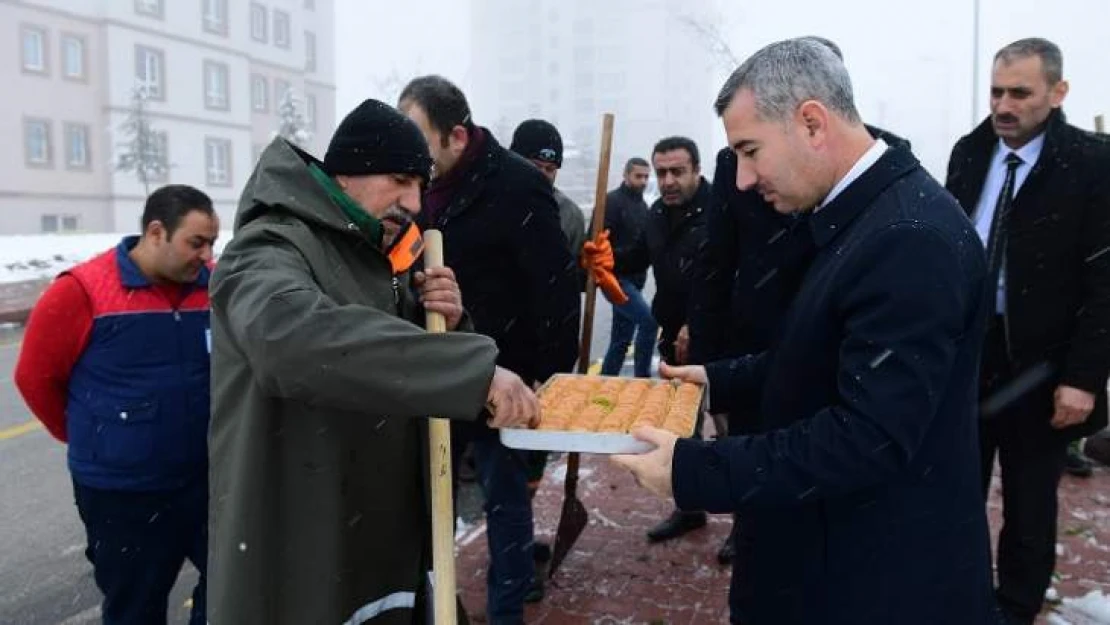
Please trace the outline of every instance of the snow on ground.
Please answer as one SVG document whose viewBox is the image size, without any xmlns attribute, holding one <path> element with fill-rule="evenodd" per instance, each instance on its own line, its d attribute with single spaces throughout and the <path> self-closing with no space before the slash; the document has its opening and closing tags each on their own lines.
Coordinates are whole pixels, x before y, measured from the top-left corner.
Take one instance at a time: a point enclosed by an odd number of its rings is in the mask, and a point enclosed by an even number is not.
<svg viewBox="0 0 1110 625">
<path fill-rule="evenodd" d="M 1075 612 L 1091 619 L 1096 623 L 1105 624 L 1110 624 L 1110 595 L 1104 595 L 1101 591 L 1093 590 L 1083 597 L 1075 598 L 1064 598 L 1064 605 L 1071 609 Z"/>
<path fill-rule="evenodd" d="M 93 234 L 68 234 L 12 235 L 0 236 L 0 284 L 47 278 L 52 278 L 62 271 L 116 245 L 125 234 L 117 233 L 97 233 Z M 231 236 L 231 231 L 222 231 L 216 246 L 217 256 Z"/>
<path fill-rule="evenodd" d="M 1104 595 L 1100 590 L 1093 590 L 1081 597 L 1065 597 L 1060 605 L 1051 612 L 1045 615 L 1044 620 L 1045 625 L 1110 625 L 1110 595 Z"/>
</svg>

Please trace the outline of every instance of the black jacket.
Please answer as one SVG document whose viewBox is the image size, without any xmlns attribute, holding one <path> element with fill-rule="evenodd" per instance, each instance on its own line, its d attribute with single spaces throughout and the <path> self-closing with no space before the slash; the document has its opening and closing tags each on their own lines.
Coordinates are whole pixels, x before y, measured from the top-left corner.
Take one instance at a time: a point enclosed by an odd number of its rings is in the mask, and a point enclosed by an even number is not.
<svg viewBox="0 0 1110 625">
<path fill-rule="evenodd" d="M 702 279 L 694 284 L 689 323 L 691 338 L 691 362 L 702 363 L 725 357 L 759 352 L 767 348 L 796 290 L 810 259 L 806 246 L 800 245 L 793 230 L 805 224 L 805 216 L 780 214 L 755 190 L 741 191 L 736 187 L 737 159 L 735 152 L 727 147 L 719 151 L 712 186 L 713 197 L 707 217 L 708 242 Z M 910 150 L 910 142 L 882 129 L 868 126 L 869 132 L 892 147 Z"/>
<path fill-rule="evenodd" d="M 643 258 L 637 256 L 637 248 L 643 244 L 644 230 L 648 217 L 649 209 L 641 193 L 637 193 L 623 184 L 619 187 L 609 192 L 606 197 L 604 227 L 610 231 L 609 239 L 614 251 L 614 273 L 617 277 L 631 280 L 640 290 L 644 287 L 646 280 L 646 270 L 638 265 L 643 265 Z"/>
<path fill-rule="evenodd" d="M 701 279 L 700 272 L 705 263 L 701 257 L 706 253 L 707 231 L 707 215 L 711 200 L 711 186 L 701 177 L 697 191 L 691 200 L 679 207 L 667 207 L 660 198 L 652 204 L 640 243 L 629 255 L 629 266 L 632 271 L 646 269 L 648 265 L 652 268 L 656 291 L 652 303 L 652 313 L 662 331 L 661 344 L 664 350 L 688 319 L 689 315 L 692 285 Z M 675 212 L 681 213 L 677 219 L 671 218 Z"/>
<path fill-rule="evenodd" d="M 1005 251 L 1006 301 L 1006 328 L 1013 369 L 1019 372 L 1047 362 L 1056 373 L 1014 405 L 1015 409 L 1042 414 L 1046 434 L 1053 411 L 1053 391 L 1060 383 L 1096 394 L 1095 409 L 1086 423 L 1059 432 L 1069 439 L 1093 433 L 1107 425 L 1106 385 L 1110 369 L 1110 252 L 1110 141 L 1067 124 L 1061 111 L 1051 114 L 1041 155 L 1014 199 L 1008 223 L 1009 235 Z M 949 164 L 946 186 L 970 215 L 977 205 L 998 138 L 988 120 L 955 144 Z M 998 372 L 982 371 L 984 383 Z M 995 291 L 989 286 L 992 313 Z"/>
<path fill-rule="evenodd" d="M 983 292 L 986 270 L 982 244 L 957 204 L 906 150 L 890 149 L 873 166 L 806 222 L 816 253 L 768 351 L 707 365 L 711 407 L 724 411 L 756 389 L 762 389 L 763 434 L 707 441 L 678 440 L 673 461 L 674 498 L 681 509 L 741 513 L 751 546 L 735 559 L 730 602 L 735 623 L 854 625 L 983 625 L 994 622 L 987 522 L 981 494 L 976 409 L 979 352 L 985 325 Z"/>
<path fill-rule="evenodd" d="M 466 308 L 474 322 L 475 330 L 494 339 L 499 349 L 497 363 L 519 374 L 526 382 L 543 381 L 553 373 L 571 371 L 577 356 L 580 300 L 575 260 L 570 258 L 551 184 L 533 165 L 501 146 L 487 130 L 485 148 L 434 226 L 443 231 L 445 264 L 455 271 Z M 432 226 L 419 219 L 423 228 Z"/>
</svg>

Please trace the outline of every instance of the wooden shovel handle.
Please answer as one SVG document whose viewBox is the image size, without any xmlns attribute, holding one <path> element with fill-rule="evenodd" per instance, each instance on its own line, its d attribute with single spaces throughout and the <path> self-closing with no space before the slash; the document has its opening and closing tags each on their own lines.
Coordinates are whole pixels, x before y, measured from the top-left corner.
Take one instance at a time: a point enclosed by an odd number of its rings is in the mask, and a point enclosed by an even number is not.
<svg viewBox="0 0 1110 625">
<path fill-rule="evenodd" d="M 608 172 L 610 167 L 614 117 L 612 113 L 605 113 L 603 117 L 602 132 L 594 207 L 591 220 L 590 237 L 594 239 L 604 226 L 608 181 Z M 582 330 L 577 370 L 581 374 L 587 373 L 589 368 L 593 326 L 596 303 L 596 283 L 591 272 L 587 272 L 587 280 L 585 294 L 585 305 L 582 320 Z"/>
<path fill-rule="evenodd" d="M 452 491 L 451 436 L 448 419 L 431 418 L 429 425 L 429 456 L 431 481 L 433 568 L 434 589 L 433 594 L 435 625 L 456 625 L 456 580 L 454 550 L 454 532 L 455 528 Z M 425 240 L 424 261 L 425 268 L 443 267 L 443 234 L 437 230 L 428 230 L 423 235 Z M 446 321 L 442 314 L 428 311 L 426 315 L 426 328 L 430 333 L 446 333 Z"/>
</svg>

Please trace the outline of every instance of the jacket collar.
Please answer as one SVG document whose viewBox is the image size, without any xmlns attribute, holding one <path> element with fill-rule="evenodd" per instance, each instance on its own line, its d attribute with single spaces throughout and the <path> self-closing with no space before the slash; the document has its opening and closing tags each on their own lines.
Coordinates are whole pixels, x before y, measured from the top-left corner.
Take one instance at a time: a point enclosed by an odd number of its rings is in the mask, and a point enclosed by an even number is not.
<svg viewBox="0 0 1110 625">
<path fill-rule="evenodd" d="M 153 284 L 141 271 L 138 266 L 131 258 L 129 253 L 137 244 L 140 237 L 135 235 L 131 235 L 123 238 L 116 247 L 116 260 L 122 285 L 127 288 L 144 288 L 149 287 Z M 190 285 L 204 288 L 208 287 L 210 272 L 209 266 L 205 265 L 201 269 L 196 280 Z"/>
<path fill-rule="evenodd" d="M 339 184 L 324 172 L 322 168 L 314 162 L 308 165 L 310 174 L 325 191 L 334 204 L 339 207 L 347 218 L 351 220 L 357 227 L 376 248 L 381 249 L 383 237 L 383 226 L 380 220 L 371 215 L 340 188 Z"/>
<path fill-rule="evenodd" d="M 643 192 L 637 192 L 630 188 L 627 184 L 622 181 L 618 189 L 620 191 L 627 196 L 632 199 L 640 202 L 644 202 Z"/>
<path fill-rule="evenodd" d="M 990 117 L 988 117 L 976 127 L 968 137 L 972 148 L 976 156 L 985 153 L 988 158 L 1000 140 L 993 128 Z M 1062 109 L 1058 108 L 1052 111 L 1047 119 L 1043 130 L 1045 137 L 1045 146 L 1042 152 L 1042 161 L 1046 152 L 1059 141 L 1061 131 L 1067 126 L 1066 117 Z"/>
<path fill-rule="evenodd" d="M 690 200 L 680 206 L 672 208 L 664 204 L 661 197 L 654 202 L 651 208 L 652 212 L 658 217 L 667 218 L 667 211 L 675 210 L 683 212 L 683 222 L 692 216 L 702 212 L 709 207 L 712 195 L 712 191 L 711 186 L 704 177 L 699 177 L 698 189 Z"/>
<path fill-rule="evenodd" d="M 896 181 L 920 167 L 919 161 L 907 149 L 889 148 L 877 162 L 869 168 L 830 202 L 818 211 L 809 215 L 809 223 L 814 241 L 818 247 L 824 247 L 849 226 L 858 216 L 864 212 L 883 191 Z"/>
<path fill-rule="evenodd" d="M 448 219 L 464 212 L 472 206 L 481 195 L 489 179 L 502 169 L 502 158 L 521 158 L 503 148 L 487 128 L 479 127 L 484 136 L 482 150 L 467 167 L 458 170 L 458 175 L 462 178 L 445 208 L 436 216 L 437 224 L 426 224 L 425 227 L 434 227 Z M 421 215 L 425 220 L 428 215 Z"/>
<path fill-rule="evenodd" d="M 967 161 L 960 166 L 966 168 L 965 181 L 952 190 L 968 215 L 974 211 L 987 176 L 993 154 L 999 141 L 989 117 L 967 136 Z M 1040 155 L 1015 198 L 1015 202 L 1027 195 L 1035 192 L 1044 180 L 1044 171 L 1057 162 L 1060 146 L 1065 140 L 1064 134 L 1067 128 L 1066 117 L 1062 109 L 1055 109 L 1050 114 L 1044 129 L 1044 143 Z"/>
</svg>

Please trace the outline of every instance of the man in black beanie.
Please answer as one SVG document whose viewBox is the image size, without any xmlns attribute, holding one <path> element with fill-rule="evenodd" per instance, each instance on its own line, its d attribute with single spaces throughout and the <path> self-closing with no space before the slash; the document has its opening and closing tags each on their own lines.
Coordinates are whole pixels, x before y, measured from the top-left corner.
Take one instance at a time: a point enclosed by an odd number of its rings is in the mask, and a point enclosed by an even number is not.
<svg viewBox="0 0 1110 625">
<path fill-rule="evenodd" d="M 391 262 L 390 250 L 421 205 L 421 188 L 433 163 L 420 130 L 392 107 L 368 99 L 341 122 L 322 162 L 279 137 L 266 148 L 240 199 L 233 240 L 227 245 L 211 283 L 212 416 L 209 439 L 210 511 L 208 622 L 214 625 L 299 625 L 305 623 L 422 624 L 430 556 L 425 416 L 474 422 L 486 413 L 492 427 L 525 426 L 539 414 L 535 396 L 517 375 L 495 364 L 499 352 L 491 338 L 452 330 L 469 327 L 453 272 L 445 267 L 414 274 Z M 433 335 L 423 331 L 425 309 L 443 314 L 451 333 Z M 200 336 L 188 349 L 205 349 Z"/>
<path fill-rule="evenodd" d="M 562 234 L 551 184 L 527 161 L 501 146 L 487 129 L 474 125 L 465 96 L 455 85 L 438 75 L 413 79 L 403 90 L 399 100 L 401 110 L 416 122 L 427 139 L 436 169 L 425 195 L 419 222 L 443 230 L 446 263 L 455 269 L 477 331 L 494 339 L 500 351 L 496 362 L 516 372 L 529 384 L 541 383 L 554 373 L 569 371 L 576 360 L 580 302 L 575 263 Z M 484 495 L 491 563 L 487 583 L 487 612 L 490 623 L 523 623 L 523 602 L 533 583 L 533 522 L 524 456 L 501 445 L 497 432 L 480 425 L 455 424 L 456 451 L 470 438 Z"/>
<path fill-rule="evenodd" d="M 510 149 L 535 165 L 551 183 L 559 212 L 560 225 L 566 237 L 570 254 L 576 258 L 580 255 L 587 236 L 586 227 L 583 211 L 568 197 L 554 185 L 563 161 L 563 142 L 560 134 L 554 125 L 542 119 L 530 119 L 521 123 L 514 132 Z"/>
</svg>

